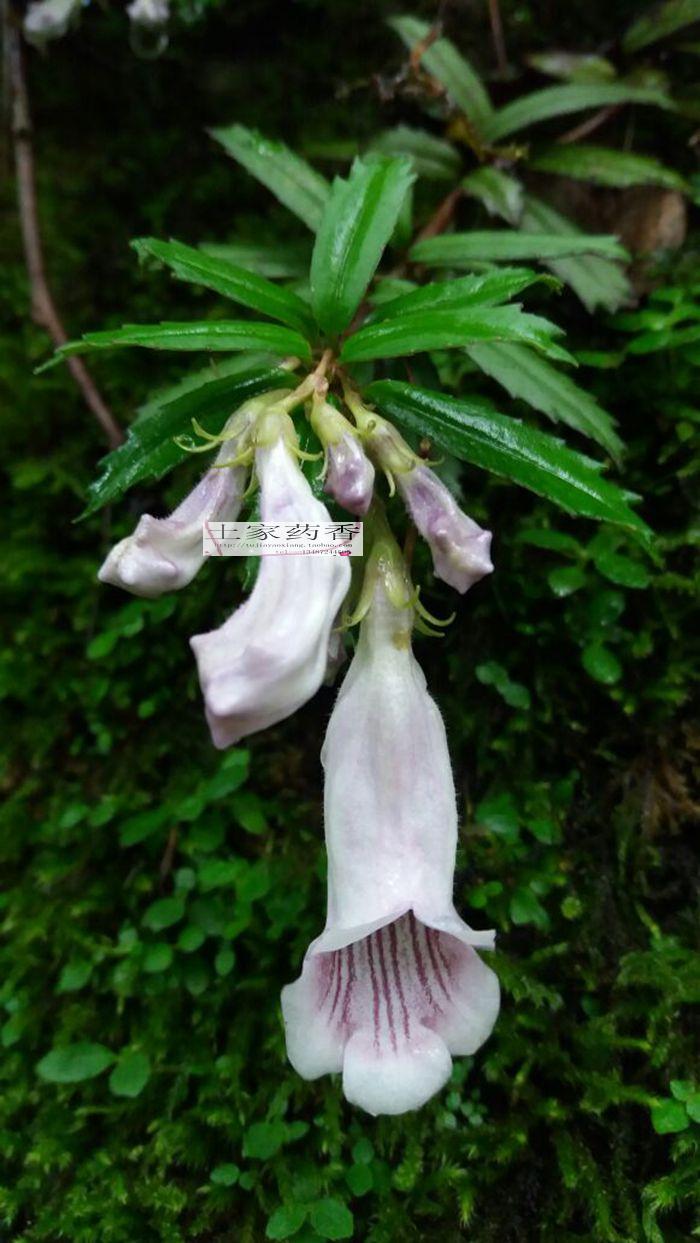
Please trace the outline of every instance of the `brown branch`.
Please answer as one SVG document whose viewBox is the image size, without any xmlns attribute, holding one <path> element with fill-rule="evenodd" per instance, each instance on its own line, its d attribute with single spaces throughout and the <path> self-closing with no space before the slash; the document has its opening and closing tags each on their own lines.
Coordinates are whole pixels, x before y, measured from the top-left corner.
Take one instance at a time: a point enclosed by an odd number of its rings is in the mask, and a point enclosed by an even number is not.
<svg viewBox="0 0 700 1243">
<path fill-rule="evenodd" d="M 45 329 L 56 347 L 64 344 L 68 338 L 48 284 L 38 217 L 35 166 L 28 94 L 25 76 L 21 33 L 10 7 L 9 0 L 3 0 L 3 27 L 11 110 L 11 129 L 14 145 L 19 220 L 30 289 L 32 318 L 37 325 Z M 67 365 L 88 407 L 101 426 L 112 449 L 124 441 L 124 434 L 103 399 L 82 360 L 72 357 L 67 360 Z"/>
<path fill-rule="evenodd" d="M 489 14 L 492 36 L 498 71 L 500 75 L 506 76 L 508 72 L 508 66 L 502 19 L 500 9 L 499 0 L 489 0 Z"/>
<path fill-rule="evenodd" d="M 414 241 L 419 242 L 439 235 L 444 232 L 452 220 L 459 202 L 463 194 L 462 186 L 457 186 L 445 196 L 427 223 L 419 233 Z"/>
<path fill-rule="evenodd" d="M 560 144 L 576 142 L 588 136 L 599 128 L 615 115 L 620 109 L 620 105 L 609 105 L 601 109 L 593 115 L 557 138 L 556 142 Z"/>
</svg>

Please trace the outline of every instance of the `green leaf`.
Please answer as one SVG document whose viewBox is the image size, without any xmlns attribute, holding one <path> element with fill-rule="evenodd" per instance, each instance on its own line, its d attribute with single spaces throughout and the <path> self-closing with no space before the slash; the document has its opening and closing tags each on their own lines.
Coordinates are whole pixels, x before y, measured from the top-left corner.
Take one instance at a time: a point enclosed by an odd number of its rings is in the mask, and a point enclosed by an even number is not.
<svg viewBox="0 0 700 1243">
<path fill-rule="evenodd" d="M 511 680 L 505 668 L 497 662 L 490 661 L 478 665 L 475 669 L 476 678 L 484 685 L 492 685 L 509 706 L 523 710 L 529 709 L 531 705 L 531 698 L 529 690 L 522 684 Z"/>
<path fill-rule="evenodd" d="M 599 572 L 605 577 L 614 583 L 623 587 L 643 589 L 649 585 L 650 577 L 646 567 L 628 557 L 621 554 L 610 548 L 604 548 L 594 553 L 594 563 Z"/>
<path fill-rule="evenodd" d="M 96 350 L 131 346 L 153 349 L 185 351 L 224 351 L 263 350 L 280 355 L 297 355 L 303 359 L 310 359 L 310 345 L 299 333 L 289 328 L 263 322 L 210 320 L 197 322 L 124 325 L 117 329 L 87 333 L 81 339 L 69 342 L 57 349 L 53 358 L 35 370 L 42 372 L 68 357 Z"/>
<path fill-rule="evenodd" d="M 292 1237 L 297 1233 L 307 1218 L 308 1210 L 306 1206 L 297 1204 L 281 1205 L 272 1215 L 267 1222 L 266 1237 L 272 1240 L 285 1240 Z"/>
<path fill-rule="evenodd" d="M 689 1120 L 684 1104 L 669 1098 L 654 1105 L 651 1110 L 651 1122 L 656 1133 L 661 1135 L 678 1133 L 685 1130 L 689 1125 Z"/>
<path fill-rule="evenodd" d="M 233 242 L 235 243 L 204 243 L 198 248 L 205 254 L 269 278 L 299 278 L 307 276 L 311 254 L 310 245 L 291 242 L 273 243 Z"/>
<path fill-rule="evenodd" d="M 296 215 L 313 231 L 317 230 L 330 195 L 329 183 L 305 161 L 282 143 L 266 138 L 258 132 L 237 124 L 226 128 L 218 128 L 211 131 L 211 135 L 222 144 L 226 151 L 265 186 L 291 211 Z"/>
<path fill-rule="evenodd" d="M 433 282 L 380 303 L 368 318 L 366 324 L 427 310 L 452 308 L 461 309 L 476 306 L 489 306 L 506 301 L 531 285 L 540 282 L 552 282 L 553 278 L 542 275 L 526 268 L 502 268 L 441 282 Z"/>
<path fill-rule="evenodd" d="M 395 318 L 361 329 L 344 343 L 340 356 L 342 361 L 353 362 L 407 355 L 428 350 L 454 348 L 481 341 L 523 341 L 553 357 L 566 361 L 573 361 L 567 351 L 552 341 L 552 337 L 563 332 L 560 328 L 544 318 L 526 313 L 516 304 L 507 307 L 464 309 L 435 309 Z"/>
<path fill-rule="evenodd" d="M 149 974 L 158 974 L 166 970 L 171 966 L 174 956 L 172 946 L 165 942 L 158 942 L 147 947 L 144 955 L 143 964 L 143 971 Z"/>
<path fill-rule="evenodd" d="M 597 82 L 613 80 L 616 76 L 615 66 L 606 58 L 592 54 L 579 54 L 560 51 L 529 54 L 526 58 L 528 64 L 542 73 L 552 77 L 577 82 Z"/>
<path fill-rule="evenodd" d="M 305 334 L 313 332 L 313 322 L 309 308 L 296 294 L 279 286 L 264 278 L 220 258 L 215 258 L 199 250 L 175 241 L 163 241 L 152 238 L 140 238 L 131 243 L 141 258 L 150 257 L 169 267 L 177 278 L 209 288 L 242 305 L 271 317 Z"/>
<path fill-rule="evenodd" d="M 662 6 L 656 5 L 633 24 L 624 35 L 623 44 L 625 51 L 635 52 L 674 33 L 678 30 L 700 19 L 700 0 L 667 0 Z"/>
<path fill-rule="evenodd" d="M 115 1055 L 102 1044 L 86 1042 L 80 1042 L 52 1050 L 37 1063 L 37 1072 L 41 1078 L 49 1082 L 61 1084 L 77 1083 L 94 1078 L 102 1073 L 115 1061 Z"/>
<path fill-rule="evenodd" d="M 361 1196 L 366 1194 L 372 1189 L 374 1181 L 371 1168 L 367 1165 L 355 1164 L 346 1169 L 345 1174 L 345 1178 L 349 1188 L 354 1196 Z"/>
<path fill-rule="evenodd" d="M 460 159 L 458 153 L 452 144 L 429 133 L 400 124 L 395 128 L 381 132 L 372 139 L 369 150 L 390 157 L 403 157 L 410 159 L 415 175 L 431 180 L 454 182 L 460 171 Z"/>
<path fill-rule="evenodd" d="M 531 889 L 522 887 L 515 891 L 510 900 L 509 910 L 512 923 L 518 926 L 533 924 L 543 930 L 549 926 L 549 918 L 545 909 Z"/>
<path fill-rule="evenodd" d="M 489 214 L 500 216 L 514 226 L 518 224 L 522 214 L 524 194 L 522 183 L 515 178 L 496 168 L 484 166 L 463 179 L 462 186 L 467 193 L 481 202 Z"/>
<path fill-rule="evenodd" d="M 170 927 L 182 919 L 185 909 L 185 898 L 181 895 L 174 895 L 156 901 L 148 907 L 143 917 L 144 925 L 154 931 L 161 931 Z"/>
<path fill-rule="evenodd" d="M 109 1088 L 113 1095 L 130 1098 L 135 1098 L 140 1094 L 150 1078 L 150 1063 L 148 1057 L 142 1052 L 135 1051 L 125 1053 L 121 1055 L 109 1078 Z"/>
<path fill-rule="evenodd" d="M 93 962 L 88 959 L 75 959 L 66 964 L 63 968 L 56 986 L 56 993 L 62 994 L 81 990 L 90 978 L 93 968 Z"/>
<path fill-rule="evenodd" d="M 548 584 L 555 595 L 559 597 L 567 597 L 585 585 L 586 579 L 584 571 L 578 566 L 564 566 L 552 570 L 547 577 Z"/>
<path fill-rule="evenodd" d="M 688 192 L 688 184 L 682 176 L 652 157 L 585 144 L 562 144 L 549 147 L 539 152 L 528 165 L 535 170 L 582 180 L 590 183 L 617 188 L 624 188 L 636 185 L 653 185 Z"/>
<path fill-rule="evenodd" d="M 123 495 L 127 490 L 143 480 L 160 478 L 188 457 L 187 451 L 175 444 L 173 438 L 191 430 L 191 419 L 195 419 L 210 433 L 218 433 L 231 413 L 245 401 L 263 392 L 291 385 L 293 381 L 288 372 L 265 365 L 251 365 L 250 360 L 238 358 L 217 364 L 216 368 L 209 367 L 162 391 L 141 409 L 130 429 L 125 443 L 101 460 L 101 475 L 89 490 L 89 500 L 83 516 L 89 515 Z"/>
<path fill-rule="evenodd" d="M 548 266 L 558 278 L 571 287 L 590 313 L 600 304 L 607 310 L 615 311 L 632 296 L 631 286 L 625 274 L 618 264 L 609 262 L 602 251 L 586 253 L 582 250 L 577 258 L 571 251 L 572 257 L 549 256 Z M 527 196 L 522 221 L 523 230 L 544 230 L 554 243 L 581 241 L 584 236 L 575 224 L 533 196 Z M 628 258 L 624 250 L 619 246 L 616 254 L 612 251 L 606 252 L 609 258 Z"/>
<path fill-rule="evenodd" d="M 449 96 L 463 113 L 467 116 L 477 129 L 485 128 L 493 114 L 492 104 L 481 80 L 471 65 L 458 51 L 452 42 L 445 38 L 440 38 L 431 43 L 421 54 L 420 62 L 427 72 L 445 87 Z M 389 24 L 411 52 L 430 35 L 431 28 L 429 24 L 411 16 L 400 16 L 389 20 Z"/>
<path fill-rule="evenodd" d="M 262 1122 L 251 1125 L 246 1132 L 243 1141 L 243 1155 L 247 1157 L 262 1160 L 267 1160 L 278 1152 L 285 1142 L 287 1137 L 287 1128 L 284 1122 L 278 1120 L 270 1122 Z"/>
<path fill-rule="evenodd" d="M 688 1115 L 691 1120 L 697 1123 L 700 1123 L 700 1092 L 694 1092 L 685 1102 L 685 1107 Z"/>
<path fill-rule="evenodd" d="M 210 1181 L 215 1185 L 229 1187 L 235 1185 L 239 1178 L 240 1174 L 240 1170 L 238 1166 L 233 1163 L 223 1163 L 213 1168 L 210 1174 Z"/>
<path fill-rule="evenodd" d="M 379 381 L 369 385 L 366 396 L 377 404 L 381 412 L 421 435 L 428 435 L 449 452 L 484 469 L 506 477 L 559 505 L 569 512 L 628 528 L 644 545 L 649 543 L 652 533 L 643 521 L 628 505 L 631 496 L 601 477 L 590 460 L 573 451 L 554 438 L 512 418 L 491 412 L 482 403 L 450 397 L 394 381 Z"/>
<path fill-rule="evenodd" d="M 564 373 L 556 369 L 545 359 L 531 350 L 516 344 L 482 344 L 468 347 L 469 356 L 480 368 L 504 387 L 511 397 L 521 399 L 556 422 L 562 422 L 599 443 L 617 460 L 621 457 L 624 446 L 614 429 L 614 420 L 587 391 L 578 386 Z"/>
<path fill-rule="evenodd" d="M 320 225 L 311 261 L 312 304 L 317 321 L 326 332 L 335 335 L 348 326 L 373 276 L 383 251 L 395 228 L 404 200 L 413 180 L 409 161 L 378 158 L 369 160 L 356 160 L 347 179 L 335 178 L 329 202 Z"/>
<path fill-rule="evenodd" d="M 316 1231 L 323 1239 L 334 1240 L 339 1240 L 353 1237 L 354 1221 L 352 1212 L 339 1199 L 327 1198 L 318 1201 L 311 1205 L 309 1216 L 311 1224 Z"/>
<path fill-rule="evenodd" d="M 520 232 L 507 230 L 489 231 L 477 231 L 444 235 L 417 242 L 410 252 L 411 261 L 432 266 L 444 266 L 452 268 L 469 267 L 492 261 L 556 260 L 579 255 L 595 255 L 626 259 L 627 253 L 616 239 L 607 235 L 584 235 L 571 229 L 571 233 L 554 236 L 547 230 L 537 231 L 533 228 Z"/>
<path fill-rule="evenodd" d="M 597 642 L 586 645 L 582 654 L 582 665 L 591 678 L 605 685 L 614 685 L 622 675 L 622 668 L 619 661 L 612 651 L 603 644 Z"/>
<path fill-rule="evenodd" d="M 494 113 L 484 128 L 484 137 L 488 142 L 495 143 L 531 125 L 550 119 L 589 109 L 596 109 L 612 105 L 635 104 L 647 104 L 670 110 L 674 106 L 669 97 L 657 88 L 636 86 L 618 82 L 602 83 L 574 83 L 547 87 L 531 94 L 522 96 Z"/>
</svg>

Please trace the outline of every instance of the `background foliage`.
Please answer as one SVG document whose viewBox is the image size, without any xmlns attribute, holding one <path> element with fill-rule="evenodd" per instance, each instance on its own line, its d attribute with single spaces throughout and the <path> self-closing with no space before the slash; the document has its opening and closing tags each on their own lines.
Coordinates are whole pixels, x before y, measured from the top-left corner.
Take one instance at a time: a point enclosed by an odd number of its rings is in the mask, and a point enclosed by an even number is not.
<svg viewBox="0 0 700 1243">
<path fill-rule="evenodd" d="M 8 276 L 0 292 L 6 486 L 2 563 L 8 583 L 7 639 L 1 662 L 4 765 L 0 1103 L 0 1238 L 40 1241 L 335 1239 L 514 1240 L 686 1241 L 698 1230 L 693 1201 L 700 1173 L 700 1078 L 691 1008 L 700 998 L 692 827 L 700 737 L 690 701 L 697 668 L 697 346 L 672 336 L 697 321 L 696 237 L 662 234 L 659 200 L 643 221 L 657 254 L 635 275 L 640 307 L 592 316 L 568 293 L 555 313 L 586 366 L 576 378 L 615 417 L 626 448 L 624 484 L 644 496 L 643 515 L 659 535 L 657 559 L 645 557 L 612 531 L 554 513 L 550 506 L 467 467 L 460 475 L 471 513 L 494 528 L 497 573 L 467 597 L 444 641 L 421 640 L 417 651 L 447 719 L 463 824 L 456 901 L 471 923 L 497 927 L 504 1008 L 493 1038 L 475 1059 L 458 1062 L 449 1090 L 416 1116 L 375 1121 L 347 1107 L 335 1082 L 301 1083 L 285 1064 L 278 996 L 322 922 L 323 862 L 318 741 L 333 698 L 326 690 L 295 719 L 221 758 L 208 743 L 186 637 L 227 614 L 239 590 L 233 567 L 208 566 L 189 592 L 157 602 L 130 600 L 95 583 L 95 569 L 109 544 L 132 527 L 137 514 L 180 498 L 184 475 L 133 493 L 117 508 L 74 525 L 103 445 L 64 371 L 29 377 L 47 342 L 27 320 L 27 288 L 9 187 L 0 245 Z M 206 138 L 205 126 L 244 122 L 311 152 L 398 124 L 425 125 L 424 100 L 388 84 L 404 62 L 400 43 L 382 21 L 397 10 L 387 3 L 248 3 L 185 12 L 160 60 L 133 57 L 121 9 L 88 10 L 79 29 L 30 64 L 43 225 L 54 285 L 73 333 L 130 319 L 195 318 L 208 296 L 137 269 L 127 243 L 133 235 L 177 236 L 185 241 L 298 237 L 293 220 Z M 494 67 L 486 4 L 445 6 L 448 29 L 503 103 L 543 84 L 526 59 L 556 49 L 625 57 L 616 42 L 638 5 L 591 6 L 502 5 L 511 76 L 501 81 Z M 684 100 L 683 116 L 635 113 L 635 149 L 659 158 L 693 186 L 697 26 L 636 55 Z M 176 367 L 145 354 L 92 362 L 104 391 L 123 421 Z M 529 415 L 486 378 L 480 389 L 503 412 Z M 454 607 L 447 590 L 434 583 L 425 597 L 437 614 Z M 620 207 L 586 189 L 614 233 Z M 624 147 L 632 121 L 616 117 L 605 141 Z"/>
</svg>

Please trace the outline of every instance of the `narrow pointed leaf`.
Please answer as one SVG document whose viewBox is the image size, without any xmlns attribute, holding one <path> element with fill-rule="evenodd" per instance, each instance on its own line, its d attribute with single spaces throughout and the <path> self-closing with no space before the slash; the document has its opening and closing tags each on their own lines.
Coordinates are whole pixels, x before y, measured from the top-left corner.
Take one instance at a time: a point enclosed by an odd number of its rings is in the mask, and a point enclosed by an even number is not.
<svg viewBox="0 0 700 1243">
<path fill-rule="evenodd" d="M 629 28 L 624 37 L 623 44 L 626 51 L 635 52 L 672 34 L 690 24 L 700 20 L 700 0 L 666 0 L 665 4 L 653 6 Z"/>
<path fill-rule="evenodd" d="M 214 370 L 210 367 L 159 393 L 143 408 L 129 430 L 126 442 L 102 459 L 100 476 L 89 488 L 89 500 L 83 516 L 87 516 L 118 498 L 140 481 L 159 479 L 188 457 L 187 451 L 175 444 L 173 437 L 191 433 L 193 418 L 210 433 L 218 434 L 229 416 L 245 401 L 265 391 L 290 386 L 294 381 L 289 373 L 261 363 L 251 366 L 249 361 L 238 358 L 221 364 Z"/>
<path fill-rule="evenodd" d="M 272 192 L 283 204 L 315 232 L 319 226 L 324 209 L 330 195 L 330 187 L 326 179 L 283 143 L 268 139 L 258 132 L 237 124 L 229 127 L 213 129 L 211 133 L 230 155 Z"/>
<path fill-rule="evenodd" d="M 454 348 L 481 341 L 522 341 L 555 358 L 570 362 L 574 361 L 565 349 L 555 344 L 552 338 L 561 334 L 561 329 L 544 318 L 526 313 L 517 305 L 499 308 L 477 307 L 470 309 L 437 309 L 400 317 L 361 329 L 345 342 L 340 356 L 342 361 L 353 362 L 407 355 L 428 350 Z"/>
<path fill-rule="evenodd" d="M 615 458 L 619 459 L 623 451 L 623 443 L 616 434 L 614 420 L 595 400 L 589 393 L 580 387 L 564 372 L 554 367 L 544 358 L 520 344 L 477 344 L 468 348 L 469 355 L 478 367 L 504 387 L 511 397 L 521 399 L 556 422 L 561 422 L 596 441 Z"/>
<path fill-rule="evenodd" d="M 480 78 L 469 62 L 464 58 L 451 41 L 445 38 L 440 38 L 431 43 L 421 55 L 420 63 L 428 73 L 444 86 L 450 98 L 478 129 L 484 128 L 493 113 L 492 104 Z M 389 25 L 399 35 L 410 52 L 427 37 L 431 29 L 429 24 L 411 16 L 400 16 L 389 20 Z"/>
<path fill-rule="evenodd" d="M 273 318 L 305 334 L 313 331 L 313 322 L 309 308 L 297 295 L 256 274 L 220 258 L 215 258 L 199 250 L 175 241 L 163 241 L 152 238 L 140 238 L 131 243 L 141 258 L 149 257 L 168 267 L 176 278 L 206 287 L 235 302 Z"/>
<path fill-rule="evenodd" d="M 460 168 L 460 157 L 454 146 L 448 142 L 424 131 L 402 125 L 376 135 L 371 141 L 370 150 L 392 157 L 405 157 L 411 160 L 413 169 L 417 176 L 439 181 L 453 181 L 457 179 Z"/>
<path fill-rule="evenodd" d="M 203 243 L 199 248 L 204 254 L 221 259 L 271 279 L 284 279 L 304 277 L 308 274 L 311 252 L 310 245 L 294 243 L 265 243 L 237 242 L 235 243 Z"/>
<path fill-rule="evenodd" d="M 477 466 L 509 479 L 557 504 L 570 513 L 614 524 L 627 529 L 647 546 L 653 533 L 629 505 L 630 495 L 600 476 L 591 460 L 571 450 L 560 441 L 513 418 L 492 412 L 481 402 L 450 397 L 394 381 L 378 381 L 369 386 L 365 393 L 382 413 L 420 435 L 427 436 L 450 453 Z"/>
<path fill-rule="evenodd" d="M 539 152 L 529 165 L 535 170 L 578 179 L 600 185 L 621 188 L 637 185 L 654 185 L 683 192 L 688 190 L 688 184 L 681 175 L 651 157 L 585 144 L 552 145 Z"/>
<path fill-rule="evenodd" d="M 377 306 L 368 322 L 375 322 L 427 310 L 452 308 L 456 310 L 476 306 L 490 306 L 507 301 L 531 285 L 539 282 L 554 283 L 553 279 L 526 268 L 501 268 L 442 282 L 434 282 L 398 296 Z"/>
<path fill-rule="evenodd" d="M 326 332 L 335 335 L 347 327 L 359 305 L 397 223 L 407 193 L 414 179 L 408 160 L 374 158 L 355 161 L 347 179 L 335 179 L 329 202 L 320 225 L 311 261 L 312 304 L 317 321 Z"/>
<path fill-rule="evenodd" d="M 664 92 L 656 88 L 635 86 L 617 82 L 609 83 L 575 83 L 549 87 L 519 98 L 493 114 L 484 129 L 484 137 L 491 142 L 497 142 L 533 124 L 584 110 L 601 108 L 605 106 L 631 104 L 646 104 L 668 109 L 673 107 L 672 101 Z"/>
<path fill-rule="evenodd" d="M 416 243 L 411 252 L 412 261 L 433 266 L 456 268 L 478 265 L 488 261 L 518 261 L 537 260 L 548 261 L 576 255 L 597 255 L 621 258 L 627 257 L 627 253 L 615 238 L 608 235 L 585 235 L 573 232 L 554 237 L 544 230 L 536 231 L 533 224 L 530 229 L 522 232 L 506 230 L 457 233 L 430 238 Z"/>
<path fill-rule="evenodd" d="M 524 199 L 524 189 L 522 183 L 516 178 L 496 168 L 484 166 L 463 179 L 462 187 L 469 195 L 478 199 L 490 215 L 500 216 L 513 226 L 518 225 L 522 215 Z"/>
<path fill-rule="evenodd" d="M 288 328 L 262 322 L 248 321 L 211 321 L 198 322 L 125 325 L 118 329 L 90 333 L 59 348 L 52 359 L 37 370 L 44 371 L 67 357 L 97 350 L 131 346 L 162 350 L 234 352 L 248 350 L 263 350 L 282 355 L 298 356 L 305 359 L 310 357 L 309 343 L 297 332 Z"/>
<path fill-rule="evenodd" d="M 590 313 L 599 305 L 610 311 L 616 310 L 631 297 L 631 287 L 624 271 L 617 263 L 610 262 L 603 252 L 593 253 L 581 251 L 559 257 L 551 255 L 546 264 L 557 277 L 572 288 Z M 523 230 L 540 230 L 548 232 L 553 243 L 569 244 L 577 240 L 582 240 L 584 236 L 575 224 L 546 204 L 531 196 L 527 196 L 522 221 Z M 610 257 L 628 258 L 621 247 L 618 256 L 608 251 Z"/>
</svg>

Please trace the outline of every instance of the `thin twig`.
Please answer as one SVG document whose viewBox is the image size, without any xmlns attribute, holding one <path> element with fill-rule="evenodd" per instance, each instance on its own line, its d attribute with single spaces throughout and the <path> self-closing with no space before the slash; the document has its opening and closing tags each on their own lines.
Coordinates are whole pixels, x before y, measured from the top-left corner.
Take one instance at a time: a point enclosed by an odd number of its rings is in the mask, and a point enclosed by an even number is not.
<svg viewBox="0 0 700 1243">
<path fill-rule="evenodd" d="M 452 220 L 459 202 L 463 194 L 462 186 L 457 186 L 445 196 L 427 223 L 419 233 L 415 241 L 419 242 L 439 235 L 444 232 Z"/>
<path fill-rule="evenodd" d="M 3 1 L 3 28 L 11 108 L 11 128 L 14 146 L 19 218 L 31 297 L 31 315 L 35 323 L 46 330 L 55 346 L 63 345 L 68 338 L 53 298 L 46 275 L 43 248 L 38 218 L 35 166 L 28 94 L 25 76 L 21 33 L 12 13 L 8 0 Z M 88 407 L 101 426 L 112 449 L 124 441 L 124 434 L 103 399 L 82 360 L 72 357 L 67 360 L 68 367 Z"/>
<path fill-rule="evenodd" d="M 498 71 L 501 76 L 506 76 L 508 72 L 508 66 L 502 19 L 500 9 L 499 0 L 489 0 L 489 14 L 494 48 Z"/>
<path fill-rule="evenodd" d="M 601 109 L 593 115 L 557 138 L 556 142 L 560 144 L 577 142 L 593 133 L 615 115 L 620 109 L 620 105 L 609 105 Z"/>
</svg>

